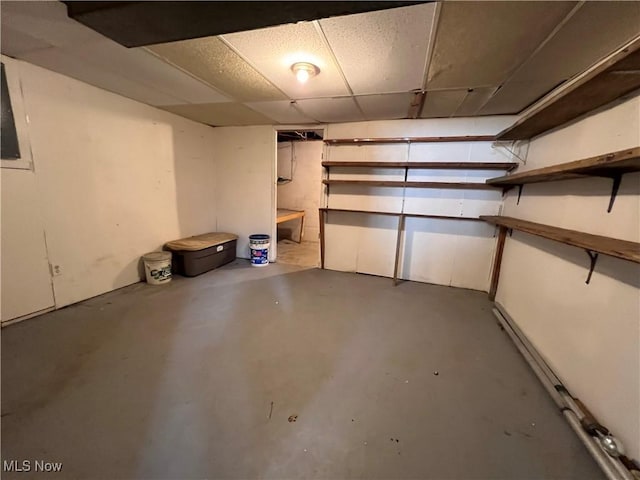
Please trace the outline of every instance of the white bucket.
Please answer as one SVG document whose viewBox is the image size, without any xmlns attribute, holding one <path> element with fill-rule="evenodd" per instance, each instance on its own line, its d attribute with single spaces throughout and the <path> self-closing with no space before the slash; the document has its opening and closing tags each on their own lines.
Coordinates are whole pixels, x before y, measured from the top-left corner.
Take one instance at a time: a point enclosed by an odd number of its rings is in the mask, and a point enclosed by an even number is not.
<svg viewBox="0 0 640 480">
<path fill-rule="evenodd" d="M 268 259 L 270 242 L 270 236 L 265 234 L 254 234 L 249 236 L 249 242 L 251 265 L 257 267 L 267 266 L 269 263 Z"/>
<path fill-rule="evenodd" d="M 171 259 L 172 257 L 171 252 L 151 252 L 146 254 L 142 257 L 144 263 L 147 283 L 154 285 L 158 285 L 167 283 L 171 281 L 172 274 L 171 271 Z"/>
</svg>

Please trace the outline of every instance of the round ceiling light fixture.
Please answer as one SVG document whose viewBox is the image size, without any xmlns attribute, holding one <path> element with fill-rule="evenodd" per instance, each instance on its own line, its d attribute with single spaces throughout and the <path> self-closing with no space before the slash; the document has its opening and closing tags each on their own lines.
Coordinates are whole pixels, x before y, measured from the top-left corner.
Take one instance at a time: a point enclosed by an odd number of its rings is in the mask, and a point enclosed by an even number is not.
<svg viewBox="0 0 640 480">
<path fill-rule="evenodd" d="M 320 73 L 320 69 L 315 65 L 311 63 L 305 62 L 295 62 L 291 67 L 291 69 L 300 83 L 306 83 L 308 79 Z"/>
</svg>

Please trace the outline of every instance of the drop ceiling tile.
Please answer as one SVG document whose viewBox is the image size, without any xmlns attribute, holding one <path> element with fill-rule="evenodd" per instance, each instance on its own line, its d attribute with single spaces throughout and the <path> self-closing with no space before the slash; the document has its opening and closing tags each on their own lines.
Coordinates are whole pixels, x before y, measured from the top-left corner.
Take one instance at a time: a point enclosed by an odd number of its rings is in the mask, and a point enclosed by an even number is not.
<svg viewBox="0 0 640 480">
<path fill-rule="evenodd" d="M 93 39 L 97 36 L 103 37 L 91 29 L 67 17 L 65 4 L 57 1 L 1 1 L 1 22 L 3 31 L 6 25 L 13 30 L 19 31 L 32 37 L 54 46 L 62 47 L 81 43 Z"/>
<path fill-rule="evenodd" d="M 420 118 L 436 118 L 453 116 L 456 111 L 462 104 L 468 92 L 465 88 L 458 90 L 432 91 L 426 92 L 426 95 L 423 109 Z"/>
<path fill-rule="evenodd" d="M 396 94 L 374 95 L 368 95 L 355 97 L 363 112 L 366 120 L 398 119 L 407 118 L 411 103 L 414 97 L 414 93 L 394 93 Z"/>
<path fill-rule="evenodd" d="M 154 45 L 147 48 L 168 62 L 181 68 L 212 86 L 235 100 L 244 102 L 257 101 L 284 100 L 286 96 L 275 87 L 257 71 L 234 52 L 217 37 L 206 37 L 197 39 Z"/>
<path fill-rule="evenodd" d="M 280 123 L 286 124 L 307 123 L 316 123 L 315 120 L 305 115 L 295 106 L 288 100 L 282 101 L 260 102 L 252 102 L 246 103 L 250 108 L 263 114 L 271 118 Z"/>
<path fill-rule="evenodd" d="M 1 39 L 0 43 L 2 54 L 13 57 L 18 58 L 23 54 L 34 51 L 53 47 L 49 43 L 18 30 L 15 29 L 3 23 L 1 30 Z"/>
<path fill-rule="evenodd" d="M 168 96 L 164 103 L 152 103 L 157 106 L 161 105 L 181 103 L 205 103 L 228 102 L 228 99 L 209 86 L 165 62 L 143 49 L 129 48 L 124 47 L 109 39 L 99 36 L 97 40 L 80 44 L 72 47 L 67 47 L 60 49 L 64 53 L 83 62 L 87 68 L 100 67 L 133 82 L 147 86 L 158 91 L 164 93 Z"/>
<path fill-rule="evenodd" d="M 529 105 L 533 103 L 550 91 L 563 82 L 553 83 L 549 80 L 545 81 L 532 81 L 520 82 L 509 81 L 498 90 L 477 113 L 483 115 L 506 114 L 517 114 Z"/>
<path fill-rule="evenodd" d="M 357 121 L 361 121 L 365 119 L 352 97 L 338 97 L 336 98 L 323 98 L 298 100 L 297 105 L 304 114 L 321 122 L 329 123 L 333 123 Z"/>
<path fill-rule="evenodd" d="M 19 57 L 28 62 L 76 79 L 92 85 L 150 105 L 162 105 L 180 103 L 180 99 L 154 89 L 146 85 L 132 81 L 124 77 L 119 73 L 115 73 L 107 69 L 108 65 L 104 66 L 89 64 L 83 59 L 68 53 L 63 48 L 53 48 L 31 52 Z"/>
<path fill-rule="evenodd" d="M 194 104 L 165 106 L 159 107 L 165 110 L 190 119 L 213 126 L 237 126 L 275 124 L 273 120 L 255 111 L 240 103 L 213 103 L 211 104 Z"/>
<path fill-rule="evenodd" d="M 155 106 L 182 103 L 205 103 L 224 102 L 229 100 L 207 85 L 157 58 L 144 50 L 126 48 L 110 40 L 100 36 L 96 41 L 83 43 L 76 46 L 36 51 L 20 56 L 22 58 L 100 87 Z M 162 96 L 140 95 L 136 93 L 140 91 L 140 87 L 147 87 L 152 92 L 160 92 Z M 105 78 L 96 78 L 96 72 L 109 72 Z M 139 86 L 132 90 L 124 86 L 134 85 Z M 72 67 L 69 71 L 66 66 Z"/>
<path fill-rule="evenodd" d="M 435 3 L 419 5 L 325 19 L 319 22 L 354 94 L 368 94 L 398 92 L 405 92 L 423 87 L 427 51 L 435 10 Z"/>
<path fill-rule="evenodd" d="M 497 89 L 497 87 L 493 87 L 489 88 L 479 88 L 471 89 L 467 93 L 459 107 L 456 110 L 453 115 L 455 117 L 466 117 L 475 116 L 487 101 L 493 95 Z"/>
<path fill-rule="evenodd" d="M 514 80 L 523 81 L 529 78 L 536 81 L 541 81 L 553 76 L 560 79 L 567 78 L 581 72 L 625 43 L 640 34 L 640 2 L 635 1 L 631 2 L 607 1 L 609 2 L 586 2 L 549 41 L 549 42 L 514 75 Z"/>
<path fill-rule="evenodd" d="M 562 82 L 583 71 L 640 33 L 640 2 L 586 2 L 581 7 L 550 40 L 507 81 L 480 113 L 484 114 L 516 113 L 522 110 Z"/>
<path fill-rule="evenodd" d="M 298 23 L 251 31 L 224 35 L 222 38 L 263 75 L 291 98 L 294 99 L 348 95 L 349 92 L 328 48 L 313 23 Z M 319 67 L 320 73 L 303 84 L 299 83 L 289 67 L 296 62 L 309 62 Z"/>
<path fill-rule="evenodd" d="M 576 2 L 532 1 L 511 2 L 507 1 L 496 2 L 443 2 L 440 15 L 439 25 L 428 75 L 427 89 L 485 87 L 498 86 L 523 62 L 528 58 L 535 49 L 551 32 L 576 4 Z"/>
<path fill-rule="evenodd" d="M 125 76 L 142 81 L 146 84 L 171 94 L 189 103 L 212 103 L 227 102 L 231 100 L 202 81 L 197 79 L 177 68 L 168 64 L 151 53 L 143 49 L 127 49 L 127 64 L 131 64 L 132 68 L 122 72 Z"/>
<path fill-rule="evenodd" d="M 16 57 L 142 102 L 157 105 L 191 102 L 196 103 L 208 103 L 228 100 L 217 91 L 143 50 L 126 48 L 88 28 L 66 17 L 66 10 L 63 4 L 55 2 L 2 2 L 2 21 L 11 24 L 2 28 L 3 50 L 11 50 Z"/>
<path fill-rule="evenodd" d="M 96 41 L 63 49 L 74 56 L 82 59 L 89 65 L 101 65 L 105 68 L 132 81 L 145 85 L 179 99 L 181 103 L 205 103 L 228 102 L 227 98 L 209 86 L 165 62 L 146 50 L 137 48 L 127 48 L 111 40 L 103 38 Z M 176 104 L 173 100 L 170 104 Z"/>
</svg>

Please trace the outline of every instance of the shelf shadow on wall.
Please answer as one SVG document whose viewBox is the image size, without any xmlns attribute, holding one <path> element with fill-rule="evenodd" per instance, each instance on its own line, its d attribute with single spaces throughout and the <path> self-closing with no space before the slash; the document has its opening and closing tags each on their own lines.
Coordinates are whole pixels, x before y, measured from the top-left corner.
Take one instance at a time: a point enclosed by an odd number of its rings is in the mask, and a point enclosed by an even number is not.
<svg viewBox="0 0 640 480">
<path fill-rule="evenodd" d="M 458 244 L 457 240 L 461 237 L 469 237 L 484 238 L 493 243 L 494 232 L 493 227 L 483 222 L 468 220 L 407 218 L 403 236 L 400 247 L 401 268 L 399 274 L 399 278 L 408 279 L 412 274 L 412 269 L 415 264 L 414 248 L 417 246 L 416 233 L 421 233 L 444 236 L 454 236 L 456 240 L 446 243 L 438 242 L 440 252 L 433 251 L 433 258 L 441 261 L 445 258 L 452 263 L 459 257 L 457 250 Z M 429 250 L 429 245 L 419 246 L 420 247 Z"/>
<path fill-rule="evenodd" d="M 453 188 L 449 189 L 429 188 L 407 188 L 405 194 L 405 199 L 438 199 L 463 201 L 468 200 L 495 201 L 500 201 L 500 190 L 476 189 L 457 189 Z"/>
<path fill-rule="evenodd" d="M 603 177 L 585 177 L 580 179 L 572 179 L 552 182 L 528 184 L 523 185 L 520 203 L 526 202 L 527 197 L 567 196 L 586 197 L 603 197 L 603 211 L 606 211 L 607 203 L 612 191 L 612 187 L 613 183 L 612 179 Z M 617 197 L 640 195 L 640 172 L 626 174 L 622 176 L 620 185 L 617 193 Z M 507 193 L 509 200 L 517 199 L 518 195 L 518 186 L 510 189 Z"/>
<path fill-rule="evenodd" d="M 402 189 L 390 187 L 376 187 L 348 185 L 330 185 L 331 193 L 329 197 L 329 207 L 339 209 L 348 209 L 391 212 L 389 213 L 399 212 L 402 207 Z M 373 214 L 358 213 L 357 216 L 351 217 L 356 222 L 364 221 L 369 223 L 362 225 L 358 224 L 353 226 L 371 226 L 371 218 L 367 219 L 363 217 L 373 217 Z M 344 213 L 341 213 L 339 217 L 330 211 L 331 221 L 329 222 L 334 223 L 334 218 L 339 218 L 344 220 Z"/>
<path fill-rule="evenodd" d="M 384 215 L 368 213 L 336 212 L 329 211 L 327 215 L 327 228 L 325 235 L 325 265 L 332 265 L 335 260 L 345 269 L 356 272 L 391 277 L 393 272 L 393 266 L 396 235 L 399 217 L 394 215 Z M 348 227 L 350 230 L 341 230 L 339 236 L 331 233 L 331 226 L 338 227 Z"/>
<path fill-rule="evenodd" d="M 589 271 L 590 262 L 589 258 L 585 250 L 581 248 L 563 244 L 547 239 L 521 232 L 513 232 L 512 238 L 507 237 L 507 243 L 514 240 L 552 255 L 557 258 L 574 264 L 584 269 L 584 276 L 581 280 L 585 282 Z M 598 283 L 597 279 L 598 275 L 603 275 L 624 283 L 635 288 L 640 288 L 640 281 L 639 268 L 638 264 L 606 255 L 599 254 L 589 285 L 597 288 Z"/>
</svg>

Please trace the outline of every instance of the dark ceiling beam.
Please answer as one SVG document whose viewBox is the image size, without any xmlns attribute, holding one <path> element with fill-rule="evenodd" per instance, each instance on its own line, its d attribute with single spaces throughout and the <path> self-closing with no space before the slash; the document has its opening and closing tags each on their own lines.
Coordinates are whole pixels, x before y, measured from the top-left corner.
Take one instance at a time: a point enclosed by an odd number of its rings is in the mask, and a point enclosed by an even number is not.
<svg viewBox="0 0 640 480">
<path fill-rule="evenodd" d="M 413 97 L 408 111 L 407 118 L 414 119 L 419 117 L 423 109 L 426 97 L 426 92 L 423 91 L 419 92 L 415 92 Z"/>
<path fill-rule="evenodd" d="M 187 1 L 64 1 L 67 7 L 68 16 L 119 43 L 127 47 L 135 47 L 250 30 L 283 24 L 314 20 L 328 17 L 380 10 L 431 2 L 427 1 L 202 1 L 195 2 Z"/>
</svg>

